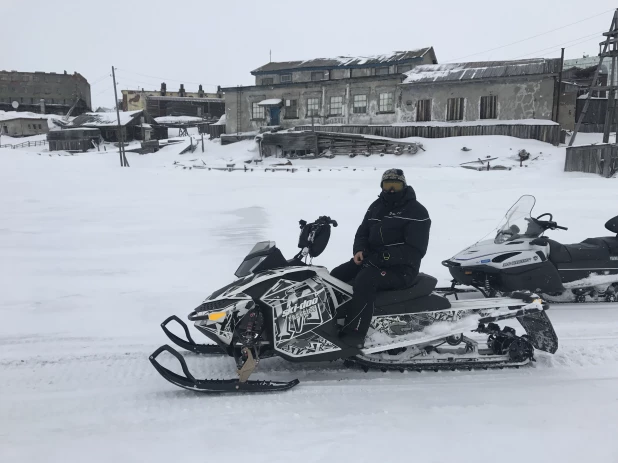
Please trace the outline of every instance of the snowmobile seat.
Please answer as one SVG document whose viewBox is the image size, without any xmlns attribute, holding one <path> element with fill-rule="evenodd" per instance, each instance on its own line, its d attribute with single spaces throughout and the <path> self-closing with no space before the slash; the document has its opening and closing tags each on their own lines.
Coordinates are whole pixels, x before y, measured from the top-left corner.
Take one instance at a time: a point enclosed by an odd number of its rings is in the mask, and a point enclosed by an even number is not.
<svg viewBox="0 0 618 463">
<path fill-rule="evenodd" d="M 594 261 L 599 260 L 609 260 L 609 250 L 603 241 L 602 245 L 585 243 L 581 243 L 566 245 L 565 246 L 571 256 L 572 262 Z"/>
<path fill-rule="evenodd" d="M 437 285 L 437 279 L 431 276 L 420 273 L 408 288 L 397 290 L 388 290 L 378 292 L 375 304 L 374 315 L 380 315 L 410 313 L 421 312 L 431 310 L 440 310 L 450 308 L 450 302 L 445 298 L 431 293 Z"/>
<path fill-rule="evenodd" d="M 583 241 L 585 243 L 607 248 L 607 249 L 611 256 L 618 256 L 618 237 L 599 237 L 597 238 L 590 238 Z"/>
</svg>

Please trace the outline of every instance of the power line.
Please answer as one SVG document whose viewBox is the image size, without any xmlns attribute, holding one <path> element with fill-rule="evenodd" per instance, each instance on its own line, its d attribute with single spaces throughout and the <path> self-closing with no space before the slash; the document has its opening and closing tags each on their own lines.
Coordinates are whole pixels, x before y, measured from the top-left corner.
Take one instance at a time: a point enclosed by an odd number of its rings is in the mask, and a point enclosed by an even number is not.
<svg viewBox="0 0 618 463">
<path fill-rule="evenodd" d="M 542 36 L 565 28 L 594 18 L 605 14 L 610 11 L 614 11 L 613 7 L 612 9 L 603 11 L 603 12 L 594 15 L 580 20 L 545 32 L 532 36 L 523 39 L 507 44 L 490 49 L 449 60 L 445 63 L 449 63 L 470 57 L 504 48 L 509 46 L 523 42 L 528 40 Z"/>
<path fill-rule="evenodd" d="M 160 79 L 174 82 L 185 83 L 196 85 L 202 85 L 216 87 L 218 86 L 218 84 L 200 83 L 183 80 L 172 79 L 167 77 L 157 76 L 148 75 L 124 69 L 116 68 L 118 70 L 132 74 L 155 79 Z"/>
<path fill-rule="evenodd" d="M 95 79 L 95 82 L 91 83 L 90 84 L 91 87 L 95 85 L 96 85 L 101 82 L 105 79 L 112 76 L 109 74 L 105 74 L 99 78 Z"/>
<path fill-rule="evenodd" d="M 588 41 L 595 40 L 595 37 L 599 37 L 605 30 L 591 34 L 584 36 L 559 44 L 541 49 L 522 55 L 520 55 L 512 59 L 518 59 L 524 57 L 541 52 L 559 49 L 563 47 L 576 45 L 580 43 L 583 43 Z M 586 39 L 582 41 L 582 39 Z"/>
</svg>

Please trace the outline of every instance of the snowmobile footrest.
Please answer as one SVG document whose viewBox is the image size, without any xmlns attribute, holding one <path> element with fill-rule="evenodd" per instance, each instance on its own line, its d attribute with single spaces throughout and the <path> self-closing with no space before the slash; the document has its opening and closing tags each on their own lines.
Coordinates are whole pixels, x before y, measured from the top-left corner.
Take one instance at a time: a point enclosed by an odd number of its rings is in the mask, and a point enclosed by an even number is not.
<svg viewBox="0 0 618 463">
<path fill-rule="evenodd" d="M 170 340 L 180 347 L 189 351 L 199 354 L 220 354 L 222 355 L 227 353 L 218 346 L 214 344 L 201 344 L 195 343 L 190 334 L 188 326 L 178 317 L 176 315 L 172 315 L 161 323 L 161 327 Z M 186 335 L 187 341 L 181 338 L 170 331 L 167 327 L 167 324 L 171 321 L 175 321 L 182 327 Z"/>
<path fill-rule="evenodd" d="M 201 379 L 197 379 L 192 376 L 182 355 L 168 345 L 163 345 L 150 355 L 149 360 L 158 372 L 167 380 L 173 384 L 186 389 L 204 393 L 271 392 L 281 391 L 290 389 L 300 383 L 298 379 L 288 382 L 279 382 L 258 380 L 252 381 L 241 382 L 237 379 L 219 380 Z M 155 358 L 163 352 L 167 352 L 174 356 L 180 363 L 185 377 L 177 374 L 162 366 Z"/>
</svg>

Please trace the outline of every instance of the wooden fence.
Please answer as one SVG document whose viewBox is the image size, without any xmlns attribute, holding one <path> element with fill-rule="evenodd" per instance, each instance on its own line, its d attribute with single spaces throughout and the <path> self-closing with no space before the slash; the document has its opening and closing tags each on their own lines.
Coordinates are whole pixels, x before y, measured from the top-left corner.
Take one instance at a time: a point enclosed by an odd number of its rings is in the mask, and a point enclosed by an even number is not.
<svg viewBox="0 0 618 463">
<path fill-rule="evenodd" d="M 389 125 L 381 126 L 352 125 L 336 126 L 315 126 L 313 130 L 323 132 L 336 132 L 379 136 L 391 138 L 421 137 L 428 138 L 441 138 L 463 136 L 501 135 L 527 139 L 534 139 L 556 145 L 560 143 L 560 125 L 511 125 L 504 124 L 502 125 L 481 125 L 475 126 L 459 125 L 445 126 L 422 126 L 418 125 L 394 126 Z M 311 126 L 297 126 L 293 129 L 301 131 L 312 130 Z"/>
<path fill-rule="evenodd" d="M 210 139 L 219 138 L 220 138 L 221 135 L 226 133 L 226 124 L 218 125 L 211 124 L 205 127 L 205 132 L 208 133 Z"/>
<path fill-rule="evenodd" d="M 576 172 L 595 173 L 608 178 L 613 176 L 618 170 L 618 146 L 610 144 L 597 144 L 590 145 L 567 147 L 566 152 L 565 166 L 564 170 L 567 172 Z"/>
</svg>

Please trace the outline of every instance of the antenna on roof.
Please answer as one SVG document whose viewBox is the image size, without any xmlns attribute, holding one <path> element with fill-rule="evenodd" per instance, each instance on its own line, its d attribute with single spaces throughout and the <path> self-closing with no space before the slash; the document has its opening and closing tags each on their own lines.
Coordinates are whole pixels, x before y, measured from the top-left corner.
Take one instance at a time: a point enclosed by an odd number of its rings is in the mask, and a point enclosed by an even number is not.
<svg viewBox="0 0 618 463">
<path fill-rule="evenodd" d="M 272 62 L 272 50 L 269 50 L 269 63 Z"/>
</svg>

